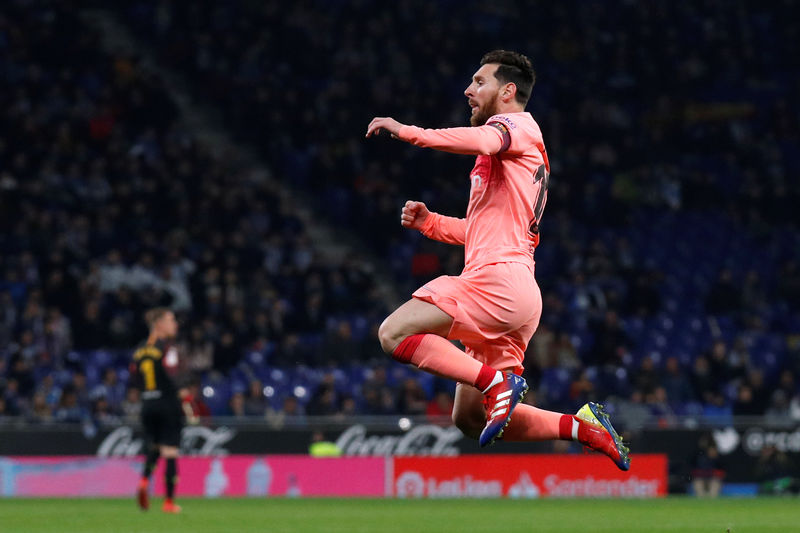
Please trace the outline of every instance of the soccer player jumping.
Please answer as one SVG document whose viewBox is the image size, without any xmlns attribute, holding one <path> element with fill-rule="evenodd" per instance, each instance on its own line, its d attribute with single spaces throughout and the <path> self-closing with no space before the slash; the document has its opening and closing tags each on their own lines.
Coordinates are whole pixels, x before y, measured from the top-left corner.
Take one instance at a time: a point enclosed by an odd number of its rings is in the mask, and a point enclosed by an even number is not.
<svg viewBox="0 0 800 533">
<path fill-rule="evenodd" d="M 516 52 L 498 50 L 487 53 L 464 93 L 471 108 L 470 127 L 427 129 L 402 124 L 390 117 L 375 117 L 368 126 L 366 138 L 386 130 L 392 137 L 422 147 L 478 156 L 470 174 L 471 188 L 466 218 L 460 219 L 431 212 L 423 202 L 408 201 L 402 209 L 401 224 L 435 240 L 465 247 L 465 266 L 460 276 L 441 276 L 424 285 L 382 323 L 378 332 L 382 348 L 396 360 L 457 381 L 453 421 L 462 432 L 485 447 L 501 437 L 507 441 L 575 440 L 610 457 L 621 470 L 629 470 L 628 451 L 600 405 L 591 402 L 583 406 L 575 416 L 547 411 L 520 403 L 529 387 L 521 376 L 525 349 L 539 323 L 542 307 L 541 293 L 534 278 L 534 251 L 539 239 L 538 228 L 546 201 L 550 167 L 539 127 L 525 108 L 535 81 L 535 73 L 528 58 Z M 447 340 L 456 338 L 465 346 L 466 353 Z"/>
</svg>

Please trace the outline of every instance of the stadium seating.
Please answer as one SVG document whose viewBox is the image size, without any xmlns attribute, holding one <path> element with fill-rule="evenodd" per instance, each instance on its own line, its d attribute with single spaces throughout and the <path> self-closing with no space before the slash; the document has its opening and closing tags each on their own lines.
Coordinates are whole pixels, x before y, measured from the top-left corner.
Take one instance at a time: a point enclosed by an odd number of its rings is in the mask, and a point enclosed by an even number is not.
<svg viewBox="0 0 800 533">
<path fill-rule="evenodd" d="M 530 107 L 543 129 L 554 171 L 535 261 L 544 299 L 543 328 L 566 335 L 579 363 L 528 358 L 529 379 L 543 408 L 574 409 L 587 397 L 624 407 L 639 397 L 658 418 L 651 390 L 638 390 L 636 377 L 646 357 L 660 370 L 675 356 L 694 393 L 689 401 L 668 400 L 675 414 L 721 420 L 735 414 L 736 390 L 760 371 L 771 392 L 785 370 L 800 373 L 800 235 L 793 209 L 800 199 L 800 127 L 790 91 L 800 80 L 793 56 L 769 36 L 792 34 L 788 5 L 754 6 L 753 34 L 737 39 L 735 14 L 709 4 L 675 3 L 656 11 L 641 3 L 619 2 L 615 17 L 601 16 L 602 2 L 588 2 L 582 19 L 564 25 L 571 14 L 558 3 L 540 4 L 525 17 L 526 1 L 486 13 L 485 3 L 468 0 L 452 11 L 449 2 L 374 3 L 313 0 L 283 13 L 265 4 L 216 0 L 192 3 L 127 0 L 104 8 L 139 37 L 141 48 L 188 82 L 195 100 L 219 109 L 225 130 L 256 149 L 285 186 L 310 198 L 320 221 L 348 229 L 393 275 L 398 292 L 407 293 L 431 275 L 459 272 L 458 253 L 398 227 L 396 212 L 407 198 L 421 198 L 435 211 L 457 215 L 465 209 L 467 159 L 415 150 L 383 140 L 360 142 L 370 117 L 385 114 L 426 126 L 461 125 L 467 112 L 460 92 L 500 27 L 505 45 L 530 53 L 539 76 Z M 58 390 L 71 386 L 76 371 L 85 374 L 89 391 L 99 384 L 107 367 L 126 383 L 129 348 L 144 336 L 140 311 L 156 303 L 180 304 L 185 330 L 179 347 L 189 362 L 206 342 L 214 353 L 212 366 L 195 369 L 212 414 L 228 414 L 230 396 L 260 379 L 275 410 L 291 395 L 307 407 L 319 385 L 332 378 L 338 401 L 351 396 L 365 410 L 359 392 L 375 367 L 387 367 L 387 387 L 396 398 L 406 378 L 416 379 L 429 399 L 441 385 L 432 377 L 386 361 L 373 332 L 389 308 L 374 295 L 375 282 L 364 253 L 342 264 L 322 264 L 301 223 L 272 191 L 255 185 L 232 161 L 213 157 L 176 123 L 168 90 L 131 56 L 103 53 L 95 32 L 87 28 L 78 40 L 58 28 L 84 26 L 73 13 L 46 2 L 11 2 L 0 28 L 0 66 L 11 81 L 3 96 L 0 201 L 0 389 L 19 416 L 49 374 Z M 717 367 L 713 387 L 726 403 L 720 407 L 704 398 L 693 366 L 723 340 L 729 359 L 743 358 L 747 373 Z M 415 256 L 438 255 L 438 270 L 421 278 L 411 271 Z M 28 372 L 37 384 L 20 399 L 7 382 L 22 382 Z M 338 42 L 314 38 L 317 27 L 342 29 Z M 436 26 L 419 22 L 447 18 L 450 33 L 442 39 Z M 535 336 L 529 351 L 547 353 L 550 340 Z M 338 323 L 350 324 L 350 340 L 335 337 Z M 800 403 L 797 379 L 786 393 Z M 443 47 L 435 59 L 429 54 L 432 41 Z M 426 16 L 410 16 L 407 5 L 417 6 Z M 618 325 L 605 321 L 609 310 L 619 315 Z M 483 39 L 465 37 L 468 28 Z M 332 356 L 350 349 L 351 357 Z"/>
</svg>

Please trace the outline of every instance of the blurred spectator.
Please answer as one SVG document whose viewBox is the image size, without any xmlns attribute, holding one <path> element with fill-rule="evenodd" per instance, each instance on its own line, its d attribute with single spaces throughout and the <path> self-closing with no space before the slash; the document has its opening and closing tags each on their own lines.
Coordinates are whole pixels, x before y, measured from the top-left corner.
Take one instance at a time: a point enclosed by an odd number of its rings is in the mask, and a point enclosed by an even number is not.
<svg viewBox="0 0 800 533">
<path fill-rule="evenodd" d="M 634 387 L 641 392 L 645 396 L 654 392 L 660 381 L 660 374 L 656 367 L 652 357 L 646 356 L 641 361 L 639 369 L 634 375 Z"/>
<path fill-rule="evenodd" d="M 59 402 L 61 394 L 61 389 L 55 385 L 55 381 L 53 377 L 52 373 L 48 373 L 42 378 L 37 387 L 36 394 L 41 394 L 52 410 Z"/>
<path fill-rule="evenodd" d="M 88 416 L 88 409 L 86 405 L 80 403 L 79 398 L 74 385 L 68 385 L 63 390 L 58 407 L 55 412 L 55 418 L 60 422 L 67 422 L 76 423 L 84 421 Z"/>
<path fill-rule="evenodd" d="M 353 417 L 359 414 L 357 404 L 354 397 L 350 395 L 346 395 L 342 397 L 339 412 L 335 416 L 342 420 L 349 420 Z"/>
<path fill-rule="evenodd" d="M 126 394 L 125 386 L 119 382 L 116 371 L 113 367 L 107 367 L 103 373 L 102 381 L 92 389 L 89 395 L 92 399 L 104 398 L 107 401 L 110 411 L 116 414 L 120 413 L 121 406 Z"/>
<path fill-rule="evenodd" d="M 580 406 L 589 401 L 593 401 L 596 397 L 595 390 L 595 385 L 588 375 L 588 371 L 582 371 L 570 385 L 569 395 L 572 405 L 576 405 Z"/>
<path fill-rule="evenodd" d="M 266 417 L 268 425 L 274 429 L 280 429 L 287 425 L 302 425 L 305 421 L 305 410 L 294 396 L 288 396 L 284 398 L 281 409 L 268 408 L 266 412 Z"/>
<path fill-rule="evenodd" d="M 452 424 L 450 418 L 453 408 L 453 395 L 446 391 L 438 391 L 429 402 L 425 412 L 426 416 L 433 422 L 442 424 L 448 426 Z"/>
<path fill-rule="evenodd" d="M 352 329 L 350 323 L 346 320 L 340 320 L 334 329 L 327 334 L 322 350 L 322 359 L 321 363 L 329 363 L 335 366 L 360 362 L 364 359 L 360 343 L 353 338 Z"/>
<path fill-rule="evenodd" d="M 777 449 L 776 445 L 768 444 L 762 448 L 754 468 L 754 476 L 759 482 L 759 494 L 765 494 L 772 495 L 781 494 L 800 493 L 800 480 L 793 474 L 793 466 L 786 453 Z"/>
<path fill-rule="evenodd" d="M 14 379 L 9 379 L 6 383 L 3 391 L 3 401 L 4 413 L 8 416 L 19 416 L 23 414 L 25 404 L 24 399 L 20 398 L 18 382 Z"/>
<path fill-rule="evenodd" d="M 685 372 L 681 369 L 679 360 L 675 357 L 668 357 L 665 362 L 664 371 L 661 375 L 660 381 L 665 391 L 668 402 L 672 405 L 684 405 L 693 400 L 694 396 L 689 379 Z"/>
<path fill-rule="evenodd" d="M 771 397 L 770 402 L 764 414 L 764 421 L 770 426 L 776 426 L 789 425 L 793 423 L 791 416 L 790 409 L 789 398 L 784 390 L 779 389 L 774 391 Z"/>
<path fill-rule="evenodd" d="M 202 327 L 203 326 L 195 325 L 190 330 L 189 338 L 180 345 L 181 360 L 184 361 L 188 369 L 193 372 L 200 373 L 206 372 L 212 368 L 214 361 L 214 348 L 213 343 L 209 340 Z"/>
<path fill-rule="evenodd" d="M 212 415 L 211 411 L 204 399 L 201 390 L 201 382 L 195 379 L 190 381 L 187 385 L 185 394 L 182 400 L 183 404 L 188 404 L 189 409 L 193 416 L 202 420 Z"/>
<path fill-rule="evenodd" d="M 339 399 L 336 392 L 334 378 L 333 374 L 326 374 L 311 397 L 306 407 L 306 411 L 309 416 L 328 416 L 335 415 L 340 411 Z"/>
<path fill-rule="evenodd" d="M 123 421 L 127 424 L 135 424 L 139 423 L 141 410 L 140 392 L 138 388 L 132 387 L 127 387 L 126 392 L 125 399 L 122 401 L 120 409 Z"/>
<path fill-rule="evenodd" d="M 695 496 L 703 498 L 715 498 L 719 496 L 722 486 L 722 481 L 725 476 L 725 471 L 717 448 L 710 436 L 706 435 L 700 438 L 698 445 L 698 449 L 693 460 L 693 467 L 691 472 L 692 478 L 692 485 Z"/>
<path fill-rule="evenodd" d="M 54 421 L 54 415 L 52 407 L 47 401 L 45 394 L 41 392 L 38 392 L 34 394 L 31 406 L 30 412 L 27 418 L 29 422 L 40 424 L 47 424 Z"/>
<path fill-rule="evenodd" d="M 238 418 L 242 418 L 246 416 L 245 407 L 245 397 L 243 392 L 237 391 L 231 395 L 228 404 L 228 409 L 227 416 Z"/>
<path fill-rule="evenodd" d="M 698 356 L 694 361 L 691 377 L 691 381 L 695 397 L 702 402 L 707 404 L 712 402 L 713 397 L 718 394 L 719 388 L 719 382 L 715 376 L 711 373 L 709 362 L 706 357 Z"/>
<path fill-rule="evenodd" d="M 425 413 L 428 405 L 428 400 L 425 392 L 418 381 L 413 378 L 406 378 L 403 382 L 398 395 L 398 412 L 409 415 L 420 415 Z"/>
<path fill-rule="evenodd" d="M 601 365 L 620 366 L 623 362 L 623 355 L 628 346 L 628 339 L 620 323 L 618 314 L 614 310 L 609 310 L 604 313 L 602 320 L 596 321 L 593 328 L 594 338 L 594 343 L 593 354 L 595 363 Z"/>
<path fill-rule="evenodd" d="M 119 424 L 120 418 L 113 412 L 110 404 L 106 398 L 101 396 L 94 400 L 91 409 L 91 415 L 94 422 L 101 426 L 111 426 Z"/>
<path fill-rule="evenodd" d="M 242 346 L 238 343 L 234 334 L 230 331 L 224 331 L 221 335 L 218 343 L 214 349 L 214 368 L 226 374 L 237 364 L 242 356 Z"/>
<path fill-rule="evenodd" d="M 244 401 L 244 415 L 261 417 L 265 416 L 268 403 L 264 394 L 262 382 L 256 379 L 250 381 L 247 395 Z"/>
<path fill-rule="evenodd" d="M 676 415 L 668 401 L 667 393 L 665 388 L 661 386 L 657 386 L 645 395 L 645 402 L 650 412 L 652 420 L 660 427 L 668 427 L 672 426 L 676 423 L 677 419 Z"/>
<path fill-rule="evenodd" d="M 314 431 L 312 434 L 311 444 L 309 446 L 309 454 L 313 457 L 336 457 L 341 456 L 342 450 L 334 442 L 327 440 L 323 432 L 321 431 Z"/>
</svg>

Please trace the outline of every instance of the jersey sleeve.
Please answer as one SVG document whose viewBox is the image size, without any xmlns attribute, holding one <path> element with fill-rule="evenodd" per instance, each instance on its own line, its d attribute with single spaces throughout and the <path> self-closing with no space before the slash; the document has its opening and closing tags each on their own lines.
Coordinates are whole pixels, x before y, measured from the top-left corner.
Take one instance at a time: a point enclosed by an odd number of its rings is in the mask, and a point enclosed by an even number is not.
<svg viewBox="0 0 800 533">
<path fill-rule="evenodd" d="M 533 128 L 528 124 L 512 114 L 497 114 L 488 119 L 486 125 L 496 128 L 500 131 L 505 133 L 503 136 L 504 143 L 502 151 L 512 155 L 518 155 L 529 153 L 533 150 L 541 152 L 544 158 L 544 147 L 540 132 L 537 127 Z"/>
<path fill-rule="evenodd" d="M 431 212 L 428 216 L 420 229 L 421 233 L 428 238 L 449 244 L 458 245 L 465 245 L 466 224 L 466 220 L 462 218 L 450 217 Z"/>
<path fill-rule="evenodd" d="M 494 155 L 501 151 L 505 143 L 502 131 L 495 126 L 487 124 L 479 127 L 462 127 L 439 129 L 426 129 L 415 126 L 403 126 L 398 133 L 398 138 L 420 147 L 430 148 L 453 153 L 473 155 Z"/>
</svg>

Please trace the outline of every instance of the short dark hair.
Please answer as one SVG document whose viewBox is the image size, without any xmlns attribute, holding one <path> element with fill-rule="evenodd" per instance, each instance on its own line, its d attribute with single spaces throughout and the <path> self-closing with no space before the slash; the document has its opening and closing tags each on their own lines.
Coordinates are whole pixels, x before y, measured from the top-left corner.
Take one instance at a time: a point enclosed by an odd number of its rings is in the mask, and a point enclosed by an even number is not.
<svg viewBox="0 0 800 533">
<path fill-rule="evenodd" d="M 516 100 L 520 103 L 524 105 L 529 101 L 536 78 L 535 72 L 528 57 L 517 52 L 504 50 L 494 50 L 485 54 L 482 58 L 480 64 L 499 64 L 494 76 L 502 83 L 513 83 L 517 86 L 516 96 Z"/>
<path fill-rule="evenodd" d="M 169 308 L 165 307 L 156 307 L 147 311 L 144 316 L 146 322 L 149 328 L 152 328 L 156 322 L 157 322 L 166 314 L 173 311 Z"/>
</svg>

